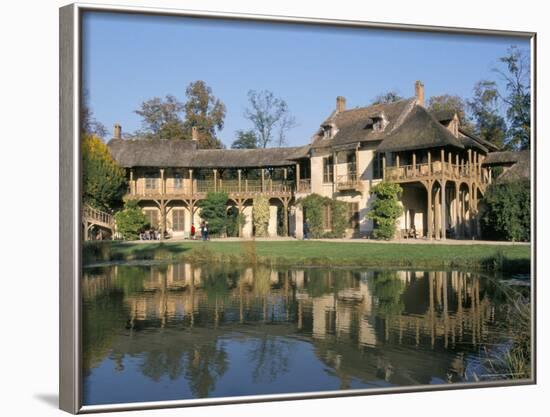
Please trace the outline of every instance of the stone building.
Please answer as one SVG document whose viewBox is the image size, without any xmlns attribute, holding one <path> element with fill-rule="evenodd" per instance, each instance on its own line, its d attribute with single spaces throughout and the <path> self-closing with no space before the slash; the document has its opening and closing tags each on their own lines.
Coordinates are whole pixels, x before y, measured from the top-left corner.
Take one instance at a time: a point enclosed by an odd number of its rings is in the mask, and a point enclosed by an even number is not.
<svg viewBox="0 0 550 417">
<path fill-rule="evenodd" d="M 315 193 L 343 201 L 349 204 L 349 237 L 369 237 L 374 226 L 366 216 L 373 198 L 369 190 L 383 180 L 399 183 L 403 189 L 401 201 L 404 211 L 398 222 L 398 235 L 407 237 L 412 229 L 428 239 L 471 238 L 480 234 L 476 219 L 479 200 L 492 180 L 491 167 L 508 157 L 492 144 L 473 135 L 462 128 L 458 115 L 454 112 L 432 113 L 425 108 L 423 83 L 416 81 L 414 97 L 391 103 L 347 109 L 345 97 L 337 97 L 334 111 L 324 120 L 307 145 L 296 147 L 257 149 L 198 149 L 197 130 L 193 130 L 193 140 L 122 140 L 120 126 L 115 126 L 115 136 L 108 144 L 113 157 L 127 172 L 129 182 L 128 199 L 136 199 L 154 226 L 174 237 L 186 237 L 193 223 L 197 227 L 200 222 L 200 210 L 197 203 L 210 191 L 224 191 L 228 193 L 228 209 L 244 215 L 245 223 L 239 233 L 243 238 L 254 235 L 252 203 L 260 195 L 268 196 L 270 204 L 270 218 L 268 230 L 270 236 L 287 235 L 302 238 L 304 214 L 296 203 L 299 198 Z M 325 225 L 330 230 L 330 214 L 327 208 Z"/>
</svg>

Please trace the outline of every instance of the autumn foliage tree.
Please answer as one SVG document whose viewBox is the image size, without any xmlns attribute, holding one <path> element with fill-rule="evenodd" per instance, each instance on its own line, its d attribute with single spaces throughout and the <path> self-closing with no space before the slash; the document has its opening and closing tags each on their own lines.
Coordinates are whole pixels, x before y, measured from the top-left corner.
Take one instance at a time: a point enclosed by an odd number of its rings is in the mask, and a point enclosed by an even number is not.
<svg viewBox="0 0 550 417">
<path fill-rule="evenodd" d="M 101 210 L 113 210 L 122 207 L 122 198 L 127 189 L 127 183 L 124 171 L 112 158 L 108 149 L 104 142 L 99 137 L 92 135 L 84 134 L 82 140 L 82 166 L 83 202 Z"/>
</svg>

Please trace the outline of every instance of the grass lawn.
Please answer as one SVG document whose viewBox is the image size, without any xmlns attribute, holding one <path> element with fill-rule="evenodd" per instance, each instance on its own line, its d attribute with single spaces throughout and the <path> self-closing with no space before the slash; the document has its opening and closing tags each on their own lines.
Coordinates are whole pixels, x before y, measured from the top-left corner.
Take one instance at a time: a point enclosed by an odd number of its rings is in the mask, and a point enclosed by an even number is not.
<svg viewBox="0 0 550 417">
<path fill-rule="evenodd" d="M 147 243 L 115 242 L 89 242 L 84 245 L 84 254 L 85 264 L 117 260 L 141 260 L 158 259 L 201 261 L 244 262 L 258 262 L 272 264 L 297 265 L 372 266 L 399 266 L 436 268 L 447 267 L 493 270 L 503 270 L 517 272 L 530 272 L 530 246 L 475 245 L 413 244 L 390 244 L 313 241 L 231 241 Z"/>
</svg>

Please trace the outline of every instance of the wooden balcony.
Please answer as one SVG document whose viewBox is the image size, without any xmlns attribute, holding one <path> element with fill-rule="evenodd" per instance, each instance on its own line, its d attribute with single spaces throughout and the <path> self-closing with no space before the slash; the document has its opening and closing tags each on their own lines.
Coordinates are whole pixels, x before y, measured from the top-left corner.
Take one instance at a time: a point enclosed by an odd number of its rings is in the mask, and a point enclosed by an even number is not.
<svg viewBox="0 0 550 417">
<path fill-rule="evenodd" d="M 427 163 L 411 165 L 393 166 L 385 168 L 385 180 L 400 183 L 404 183 L 415 182 L 432 179 L 441 179 L 459 181 L 474 181 L 481 185 L 488 185 L 491 181 L 491 176 L 489 170 L 478 165 L 463 164 L 459 165 L 446 162 L 436 161 L 429 164 Z"/>
<path fill-rule="evenodd" d="M 290 197 L 295 191 L 294 181 L 289 180 L 257 179 L 228 180 L 220 179 L 212 180 L 201 180 L 183 181 L 179 184 L 167 185 L 160 181 L 146 187 L 143 182 L 131 185 L 126 196 L 127 199 L 176 199 L 180 198 L 185 199 L 198 199 L 205 198 L 208 192 L 224 192 L 228 193 L 230 198 L 234 197 L 238 198 L 249 197 L 253 197 L 259 195 L 264 195 L 276 197 Z M 306 187 L 301 183 L 306 180 L 301 180 L 299 185 Z M 308 191 L 311 187 L 307 187 Z"/>
<path fill-rule="evenodd" d="M 338 175 L 336 179 L 336 190 L 341 192 L 346 191 L 360 191 L 360 184 L 355 174 L 345 174 L 343 175 Z"/>
</svg>

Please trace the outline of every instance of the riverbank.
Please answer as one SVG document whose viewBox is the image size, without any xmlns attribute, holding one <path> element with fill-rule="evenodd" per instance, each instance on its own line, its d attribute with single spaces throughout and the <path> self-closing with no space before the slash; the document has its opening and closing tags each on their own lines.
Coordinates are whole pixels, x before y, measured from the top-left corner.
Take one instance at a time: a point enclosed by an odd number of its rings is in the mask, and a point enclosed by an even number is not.
<svg viewBox="0 0 550 417">
<path fill-rule="evenodd" d="M 475 244 L 471 242 L 461 245 L 456 243 L 448 244 L 439 243 L 435 244 L 425 243 L 420 244 L 371 242 L 363 244 L 342 241 L 250 240 L 219 240 L 206 242 L 196 241 L 162 242 L 123 242 L 117 241 L 85 242 L 83 246 L 83 255 L 84 265 L 117 261 L 146 260 L 159 260 L 203 262 L 259 263 L 276 266 L 327 266 L 396 267 L 429 268 L 466 268 L 474 270 L 491 270 L 524 273 L 530 273 L 530 245 Z"/>
</svg>

